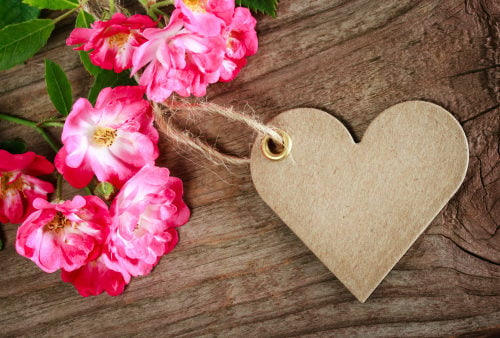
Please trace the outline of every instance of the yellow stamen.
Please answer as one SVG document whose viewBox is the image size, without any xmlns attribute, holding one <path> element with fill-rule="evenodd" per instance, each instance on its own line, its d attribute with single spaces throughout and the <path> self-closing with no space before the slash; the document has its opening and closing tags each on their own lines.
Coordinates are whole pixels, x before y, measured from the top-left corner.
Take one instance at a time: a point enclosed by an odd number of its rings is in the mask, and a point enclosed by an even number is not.
<svg viewBox="0 0 500 338">
<path fill-rule="evenodd" d="M 10 180 L 14 174 L 15 173 L 8 172 L 4 172 L 0 177 L 0 197 L 2 198 L 7 195 L 8 190 L 13 190 L 22 191 L 22 190 L 24 186 L 24 182 L 21 177 L 19 177 L 15 180 L 14 181 L 9 183 Z"/>
<path fill-rule="evenodd" d="M 113 143 L 117 135 L 117 131 L 114 129 L 107 127 L 102 127 L 98 126 L 95 130 L 94 133 L 93 138 L 96 143 L 102 146 L 110 147 Z"/>
<path fill-rule="evenodd" d="M 111 48 L 120 48 L 128 41 L 129 35 L 130 34 L 124 33 L 118 33 L 108 38 L 108 43 Z"/>
<path fill-rule="evenodd" d="M 205 7 L 205 0 L 183 0 L 184 4 L 192 11 L 195 12 L 206 12 Z"/>
<path fill-rule="evenodd" d="M 226 48 L 229 49 L 233 49 L 233 44 L 234 46 L 236 38 L 235 35 L 237 35 L 233 32 L 231 32 L 228 37 L 226 41 Z"/>
<path fill-rule="evenodd" d="M 46 229 L 50 231 L 58 232 L 65 228 L 67 226 L 71 226 L 73 225 L 71 221 L 67 220 L 65 216 L 60 212 L 58 211 L 52 220 L 46 225 Z"/>
</svg>

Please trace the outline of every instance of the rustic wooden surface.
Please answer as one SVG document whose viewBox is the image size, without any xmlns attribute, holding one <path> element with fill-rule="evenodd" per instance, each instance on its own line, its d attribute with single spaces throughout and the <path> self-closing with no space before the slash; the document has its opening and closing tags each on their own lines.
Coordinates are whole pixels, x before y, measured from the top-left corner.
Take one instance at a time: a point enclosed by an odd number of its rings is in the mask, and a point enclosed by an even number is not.
<svg viewBox="0 0 500 338">
<path fill-rule="evenodd" d="M 179 148 L 167 140 L 162 140 L 160 162 L 185 181 L 185 197 L 193 212 L 191 221 L 180 230 L 180 243 L 172 253 L 164 257 L 150 276 L 134 279 L 122 296 L 81 298 L 71 285 L 61 282 L 58 273 L 46 274 L 14 251 L 16 225 L 2 225 L 8 245 L 0 254 L 0 336 L 125 336 L 166 336 L 289 336 L 360 335 L 395 336 L 500 335 L 500 191 L 499 136 L 500 114 L 499 63 L 500 4 L 495 0 L 355 1 L 325 0 L 281 0 L 277 19 L 259 16 L 260 49 L 236 81 L 210 87 L 209 100 L 244 109 L 247 102 L 263 120 L 289 108 L 310 107 L 322 109 L 343 120 L 359 141 L 370 122 L 384 109 L 398 102 L 416 99 L 434 102 L 451 111 L 465 129 L 470 147 L 470 164 L 466 179 L 460 190 L 364 304 L 359 303 L 292 233 L 255 193 L 247 167 L 225 169 L 211 164 L 201 156 Z M 0 110 L 36 119 L 50 116 L 54 111 L 45 92 L 43 59 L 48 58 L 61 64 L 71 77 L 75 98 L 86 94 L 91 80 L 80 66 L 78 55 L 63 44 L 71 28 L 71 21 L 62 21 L 46 48 L 25 64 L 0 74 Z M 217 117 L 204 116 L 199 118 L 200 131 L 232 153 L 248 154 L 254 136 L 244 127 Z M 38 135 L 17 126 L 0 121 L 1 139 L 17 136 L 27 137 L 30 149 L 50 157 L 54 156 Z"/>
</svg>

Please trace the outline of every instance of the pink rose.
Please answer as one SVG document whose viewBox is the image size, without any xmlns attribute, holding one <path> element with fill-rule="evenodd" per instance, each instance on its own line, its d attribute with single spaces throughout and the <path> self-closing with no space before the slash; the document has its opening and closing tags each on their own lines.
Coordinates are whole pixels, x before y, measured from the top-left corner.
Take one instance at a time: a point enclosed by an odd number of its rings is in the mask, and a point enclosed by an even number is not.
<svg viewBox="0 0 500 338">
<path fill-rule="evenodd" d="M 89 262 L 77 270 L 70 271 L 62 270 L 61 273 L 61 277 L 64 282 L 68 282 L 74 285 L 78 292 L 85 297 L 98 295 L 105 291 L 112 296 L 120 295 L 123 292 L 124 288 L 130 281 L 130 276 L 124 276 L 120 273 L 110 269 L 103 263 L 102 256 L 101 256 L 95 260 Z"/>
<path fill-rule="evenodd" d="M 111 207 L 112 221 L 109 244 L 103 257 L 106 265 L 112 269 L 132 276 L 147 275 L 158 262 L 161 257 L 171 251 L 178 241 L 178 235 L 175 228 L 184 224 L 189 220 L 190 212 L 182 199 L 183 190 L 181 179 L 170 177 L 168 169 L 150 166 L 145 166 L 125 184 L 120 192 L 116 197 Z"/>
<path fill-rule="evenodd" d="M 215 36 L 220 35 L 224 27 L 231 22 L 231 20 L 233 15 L 235 0 L 175 0 L 175 7 L 179 9 L 183 14 L 186 28 L 193 32 L 208 36 Z"/>
<path fill-rule="evenodd" d="M 61 268 L 68 271 L 77 269 L 98 256 L 101 252 L 103 243 L 107 235 L 107 227 L 110 221 L 108 209 L 105 203 L 96 196 L 75 196 L 72 201 L 65 201 L 61 203 L 51 203 L 39 198 L 34 201 L 33 205 L 37 210 L 28 216 L 22 225 L 18 228 L 16 242 L 16 249 L 19 254 L 30 259 L 38 265 L 43 271 L 51 273 Z"/>
<path fill-rule="evenodd" d="M 153 118 L 151 107 L 147 101 L 143 99 L 143 91 L 138 87 L 117 87 L 113 89 L 107 87 L 101 91 L 94 108 L 87 99 L 81 98 L 76 101 L 65 123 L 62 135 L 63 147 L 56 156 L 55 161 L 56 167 L 66 180 L 75 187 L 80 188 L 84 187 L 91 181 L 94 173 L 101 182 L 105 181 L 119 187 L 146 164 L 153 164 L 158 155 L 158 133 L 153 125 Z"/>
<path fill-rule="evenodd" d="M 224 31 L 223 35 L 226 41 L 226 50 L 220 71 L 220 77 L 222 81 L 231 81 L 236 77 L 240 70 L 246 63 L 246 57 L 253 55 L 257 52 L 258 46 L 258 41 L 255 29 L 256 21 L 247 8 L 239 7 L 234 10 L 234 15 L 231 22 Z"/>
<path fill-rule="evenodd" d="M 0 150 L 0 222 L 5 223 L 22 223 L 26 218 L 34 209 L 32 205 L 33 201 L 38 198 L 47 199 L 47 194 L 51 193 L 54 189 L 52 185 L 35 177 L 37 176 L 50 174 L 54 170 L 54 166 L 44 157 L 31 152 L 27 152 L 23 154 L 12 154 L 4 150 Z"/>
<path fill-rule="evenodd" d="M 180 10 L 174 10 L 168 26 L 163 29 L 152 28 L 144 30 L 144 36 L 149 40 L 137 49 L 133 57 L 133 74 L 146 66 L 140 78 L 140 85 L 145 87 L 148 98 L 157 102 L 162 102 L 175 92 L 183 96 L 195 95 L 200 96 L 205 95 L 207 86 L 218 81 L 220 67 L 224 56 L 225 44 L 221 35 L 213 36 L 204 36 L 190 31 L 183 28 L 184 21 Z"/>
<path fill-rule="evenodd" d="M 132 56 L 136 48 L 146 41 L 141 33 L 144 29 L 158 26 L 150 17 L 143 15 L 134 15 L 128 18 L 124 15 L 120 13 L 115 13 L 111 19 L 107 21 L 97 21 L 91 24 L 91 28 L 74 28 L 66 42 L 67 45 L 72 45 L 83 44 L 73 49 L 78 50 L 83 50 L 87 51 L 92 50 L 89 55 L 91 61 L 96 65 L 105 69 L 112 70 L 119 73 L 125 69 L 131 68 L 132 64 Z"/>
</svg>

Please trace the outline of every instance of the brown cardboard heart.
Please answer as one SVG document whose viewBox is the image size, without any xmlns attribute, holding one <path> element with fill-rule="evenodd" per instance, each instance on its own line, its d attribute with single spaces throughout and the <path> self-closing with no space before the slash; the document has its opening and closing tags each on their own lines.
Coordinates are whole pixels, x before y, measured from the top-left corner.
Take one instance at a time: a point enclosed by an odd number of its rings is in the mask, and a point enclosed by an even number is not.
<svg viewBox="0 0 500 338">
<path fill-rule="evenodd" d="M 355 143 L 347 129 L 335 118 L 321 110 L 302 108 L 287 111 L 274 118 L 269 124 L 287 132 L 292 140 L 291 153 L 281 161 L 270 160 L 262 154 L 260 138 L 254 143 L 251 156 L 251 171 L 254 184 L 261 197 L 349 290 L 363 303 L 458 189 L 466 173 L 468 162 L 468 144 L 462 128 L 449 112 L 435 104 L 419 101 L 409 101 L 391 107 L 382 112 L 367 129 L 361 142 Z"/>
</svg>

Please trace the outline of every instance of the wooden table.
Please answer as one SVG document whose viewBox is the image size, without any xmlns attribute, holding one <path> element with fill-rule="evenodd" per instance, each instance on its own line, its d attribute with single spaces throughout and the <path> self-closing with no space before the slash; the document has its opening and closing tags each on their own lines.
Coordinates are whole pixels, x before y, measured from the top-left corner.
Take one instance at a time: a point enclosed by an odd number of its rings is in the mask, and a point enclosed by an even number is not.
<svg viewBox="0 0 500 338">
<path fill-rule="evenodd" d="M 16 254 L 14 247 L 16 226 L 8 224 L 2 226 L 8 244 L 0 254 L 0 336 L 122 336 L 127 335 L 150 336 L 291 336 L 298 335 L 387 336 L 500 335 L 500 163 L 499 159 L 500 91 L 499 77 L 500 51 L 500 4 L 493 0 L 389 0 L 383 1 L 281 0 L 277 18 L 258 16 L 260 49 L 234 83 L 212 85 L 207 95 L 210 101 L 244 110 L 247 103 L 264 121 L 289 108 L 310 107 L 322 109 L 341 119 L 359 140 L 370 122 L 384 109 L 398 102 L 416 99 L 437 103 L 452 112 L 465 129 L 470 145 L 470 164 L 466 179 L 459 191 L 376 290 L 364 305 L 359 303 L 260 199 L 252 185 L 248 167 L 217 167 L 200 155 L 179 147 L 167 139 L 162 139 L 160 163 L 185 181 L 185 198 L 192 210 L 191 221 L 179 230 L 181 241 L 173 252 L 163 258 L 152 274 L 132 281 L 122 296 L 81 298 L 71 285 L 60 281 L 59 273 L 45 274 L 30 261 Z M 85 96 L 91 80 L 80 65 L 78 54 L 63 44 L 72 27 L 72 20 L 59 23 L 47 47 L 25 64 L 0 74 L 0 111 L 40 119 L 55 113 L 45 92 L 43 59 L 48 58 L 60 64 L 69 74 L 75 97 Z M 218 117 L 201 115 L 194 132 L 200 132 L 229 152 L 246 155 L 255 136 L 241 125 Z M 52 158 L 53 154 L 35 132 L 0 121 L 1 140 L 18 135 L 27 139 L 30 149 Z M 65 196 L 70 197 L 73 191 L 66 189 Z"/>
</svg>

